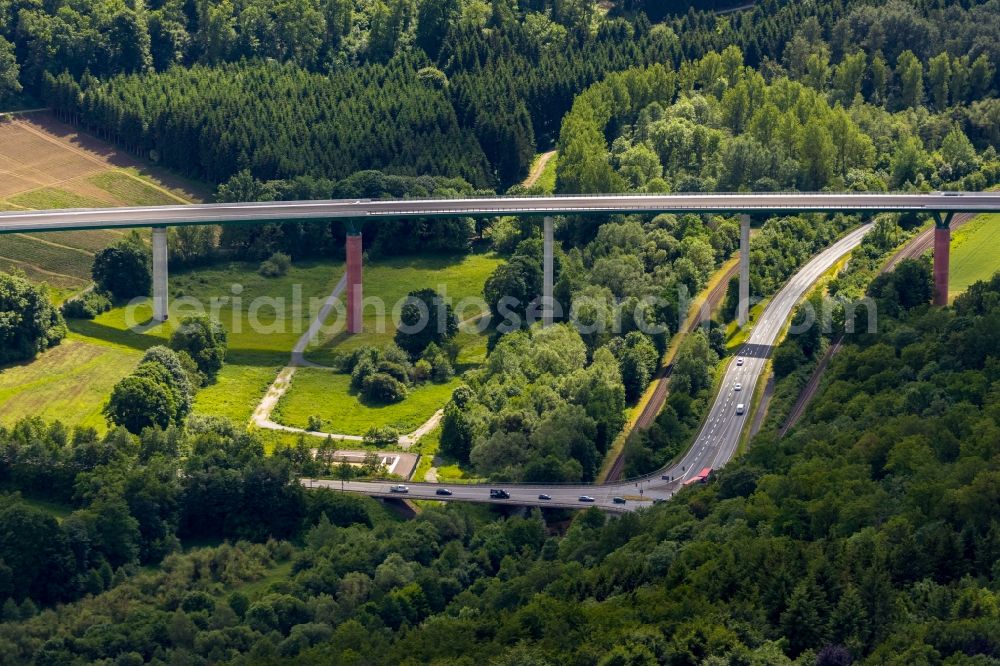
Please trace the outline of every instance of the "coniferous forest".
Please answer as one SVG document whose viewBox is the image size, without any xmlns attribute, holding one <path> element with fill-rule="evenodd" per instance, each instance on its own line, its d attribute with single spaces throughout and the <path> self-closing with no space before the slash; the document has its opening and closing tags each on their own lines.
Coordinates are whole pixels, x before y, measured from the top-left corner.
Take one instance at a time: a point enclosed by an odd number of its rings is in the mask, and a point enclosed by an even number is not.
<svg viewBox="0 0 1000 666">
<path fill-rule="evenodd" d="M 109 432 L 30 418 L 0 430 L 0 664 L 336 664 L 645 665 L 988 666 L 1000 661 L 1000 276 L 973 285 L 947 308 L 931 307 L 931 263 L 919 257 L 884 272 L 885 261 L 931 222 L 927 216 L 884 214 L 853 255 L 802 304 L 831 309 L 834 329 L 788 336 L 773 352 L 774 400 L 760 431 L 713 479 L 639 512 L 528 510 L 426 502 L 406 519 L 375 500 L 300 484 L 323 470 L 305 440 L 270 451 L 259 430 L 191 412 L 195 393 L 225 363 L 226 332 L 206 318 L 166 347 L 153 347 L 108 400 Z M 218 201 L 432 197 L 542 193 L 522 184 L 538 152 L 557 150 L 554 192 L 980 191 L 1000 185 L 1000 0 L 658 1 L 506 0 L 0 0 L 0 103 L 48 106 L 56 116 L 142 159 L 208 185 Z M 719 214 L 563 218 L 556 221 L 555 298 L 586 321 L 620 319 L 620 330 L 581 331 L 559 316 L 554 326 L 490 331 L 482 364 L 462 371 L 440 419 L 440 454 L 471 475 L 494 483 L 593 482 L 660 366 L 687 308 L 680 294 L 701 294 L 739 246 L 739 221 Z M 509 218 L 404 220 L 363 229 L 369 258 L 492 251 L 502 260 L 485 282 L 482 295 L 494 315 L 515 294 L 523 316 L 542 286 L 542 242 L 536 224 Z M 713 399 L 738 295 L 732 282 L 716 319 L 683 339 L 674 354 L 669 398 L 652 425 L 623 442 L 625 477 L 660 470 L 693 440 Z M 111 307 L 115 285 L 143 290 L 120 266 L 149 278 L 144 241 L 135 234 L 98 253 L 98 291 L 59 311 L 43 288 L 0 273 L 0 362 L 27 362 L 75 335 L 62 316 L 92 319 Z M 188 270 L 232 260 L 261 262 L 261 275 L 303 259 L 340 257 L 346 231 L 341 223 L 274 223 L 171 230 L 171 265 Z M 814 214 L 753 220 L 751 295 L 766 300 L 813 255 L 862 222 L 862 216 Z M 786 435 L 780 426 L 814 367 L 835 339 L 843 341 L 809 407 Z M 866 297 L 878 307 L 877 331 L 847 313 L 847 301 Z M 406 350 L 364 348 L 355 355 L 386 354 L 411 366 Z"/>
</svg>

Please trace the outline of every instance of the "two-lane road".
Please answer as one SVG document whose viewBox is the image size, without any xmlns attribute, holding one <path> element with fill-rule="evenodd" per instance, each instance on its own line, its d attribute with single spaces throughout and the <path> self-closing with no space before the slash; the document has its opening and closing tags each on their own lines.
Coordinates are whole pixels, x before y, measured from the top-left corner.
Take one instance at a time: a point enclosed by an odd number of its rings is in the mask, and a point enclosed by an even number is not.
<svg viewBox="0 0 1000 666">
<path fill-rule="evenodd" d="M 680 461 L 642 479 L 608 484 L 528 485 L 496 483 L 491 485 L 407 484 L 408 492 L 404 494 L 390 492 L 394 482 L 348 482 L 343 485 L 345 490 L 373 496 L 451 501 L 465 501 L 513 505 L 579 508 L 594 505 L 613 511 L 626 511 L 650 505 L 654 500 L 668 499 L 688 480 L 707 467 L 718 469 L 734 457 L 744 427 L 750 416 L 750 405 L 754 390 L 761 378 L 771 351 L 794 308 L 820 276 L 831 268 L 845 255 L 858 246 L 872 225 L 866 223 L 817 255 L 795 274 L 768 304 L 739 353 L 743 365 L 737 364 L 735 356 L 730 362 L 720 383 L 720 389 L 699 434 L 690 448 Z M 339 489 L 342 482 L 327 480 L 303 480 L 307 486 Z M 490 488 L 505 489 L 510 495 L 510 499 L 491 499 Z M 446 488 L 454 494 L 448 496 L 436 495 L 439 488 Z M 593 503 L 579 501 L 580 496 L 594 497 Z M 744 414 L 737 414 L 736 405 L 745 404 Z M 625 504 L 616 503 L 614 498 L 625 498 Z M 539 499 L 540 494 L 548 495 L 551 499 Z M 737 382 L 741 384 L 740 391 L 734 390 Z"/>
<path fill-rule="evenodd" d="M 625 495 L 625 489 L 618 485 L 529 485 L 497 483 L 488 485 L 409 483 L 404 483 L 408 490 L 405 494 L 394 492 L 390 489 L 399 483 L 394 481 L 373 482 L 344 482 L 343 490 L 376 497 L 470 502 L 520 506 L 544 506 L 556 508 L 578 508 L 595 505 L 607 510 L 624 511 L 637 508 L 635 501 L 627 501 L 625 505 L 613 503 L 620 490 Z M 341 481 L 308 479 L 302 481 L 306 487 L 327 487 L 337 490 L 341 489 Z M 504 489 L 510 494 L 509 499 L 495 499 L 490 496 L 490 489 Z M 449 496 L 437 495 L 437 491 L 442 488 L 448 489 L 453 494 Z M 581 502 L 579 498 L 584 495 L 594 497 L 594 503 Z M 550 499 L 540 499 L 539 495 L 547 495 Z"/>
</svg>

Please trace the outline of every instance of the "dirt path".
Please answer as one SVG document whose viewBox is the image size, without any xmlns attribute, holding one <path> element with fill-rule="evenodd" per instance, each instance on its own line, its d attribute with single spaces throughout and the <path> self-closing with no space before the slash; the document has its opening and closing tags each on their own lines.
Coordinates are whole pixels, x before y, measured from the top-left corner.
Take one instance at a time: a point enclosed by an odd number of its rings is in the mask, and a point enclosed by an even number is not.
<svg viewBox="0 0 1000 666">
<path fill-rule="evenodd" d="M 291 353 L 290 365 L 294 367 L 320 367 L 305 359 L 304 354 L 310 343 L 318 334 L 331 311 L 339 300 L 340 296 L 346 287 L 346 272 L 324 302 L 319 312 L 306 331 L 298 340 Z"/>
<path fill-rule="evenodd" d="M 902 260 L 919 258 L 925 252 L 931 249 L 933 245 L 934 228 L 932 227 L 923 231 L 912 239 L 889 260 L 880 272 L 884 273 L 893 270 Z M 976 215 L 968 213 L 961 213 L 955 215 L 951 224 L 951 231 L 954 232 L 962 226 L 973 219 Z"/>
<path fill-rule="evenodd" d="M 824 374 L 828 367 L 831 360 L 842 348 L 842 335 L 833 342 L 817 365 L 813 373 L 795 403 L 780 431 L 780 436 L 784 437 L 799 421 L 810 403 L 818 391 Z M 892 256 L 880 270 L 880 275 L 891 271 L 902 261 L 906 259 L 917 259 L 933 247 L 934 227 L 925 230 L 913 238 Z M 951 231 L 955 231 L 975 217 L 975 215 L 965 213 L 955 215 L 951 225 Z"/>
<path fill-rule="evenodd" d="M 307 435 L 320 438 L 331 438 L 337 441 L 364 442 L 363 436 L 307 430 L 283 425 L 272 420 L 271 415 L 281 399 L 290 387 L 297 368 L 301 367 L 325 369 L 331 369 L 306 360 L 304 355 L 309 345 L 318 334 L 331 311 L 337 303 L 346 286 L 346 274 L 338 282 L 307 330 L 299 339 L 293 348 L 288 365 L 279 372 L 253 413 L 251 420 L 254 425 L 263 429 Z M 443 410 L 437 410 L 428 420 L 412 432 L 401 436 L 398 444 L 405 449 L 412 447 L 417 441 L 438 426 L 443 415 Z"/>
<path fill-rule="evenodd" d="M 541 154 L 536 162 L 533 166 L 527 178 L 523 181 L 522 185 L 527 188 L 534 186 L 540 177 L 550 159 L 555 156 L 557 151 L 553 150 Z"/>
</svg>

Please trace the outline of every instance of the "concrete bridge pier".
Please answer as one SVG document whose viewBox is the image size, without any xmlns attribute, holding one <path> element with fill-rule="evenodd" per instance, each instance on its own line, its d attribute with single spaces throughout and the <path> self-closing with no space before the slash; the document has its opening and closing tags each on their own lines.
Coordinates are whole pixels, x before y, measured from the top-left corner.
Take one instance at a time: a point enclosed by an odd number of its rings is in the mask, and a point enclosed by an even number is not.
<svg viewBox="0 0 1000 666">
<path fill-rule="evenodd" d="M 943 217 L 938 213 L 934 213 L 935 225 L 934 235 L 933 266 L 934 285 L 933 304 L 937 306 L 944 306 L 948 305 L 949 293 L 950 247 L 950 226 L 953 216 L 950 212 Z"/>
<path fill-rule="evenodd" d="M 360 232 L 349 232 L 346 238 L 346 265 L 347 317 L 347 331 L 351 334 L 361 333 L 363 329 L 362 316 L 362 236 Z"/>
<path fill-rule="evenodd" d="M 168 261 L 167 228 L 162 226 L 152 227 L 153 295 L 153 319 L 158 322 L 165 322 L 168 318 Z"/>
<path fill-rule="evenodd" d="M 740 327 L 745 326 L 749 319 L 749 302 L 750 298 L 749 275 L 749 252 L 750 230 L 750 215 L 742 214 L 740 220 L 739 278 L 739 296 L 737 322 Z"/>
<path fill-rule="evenodd" d="M 543 291 L 542 298 L 543 318 L 542 327 L 550 326 L 553 322 L 554 301 L 553 290 L 554 269 L 553 264 L 554 259 L 553 220 L 552 216 L 545 216 L 543 231 Z"/>
</svg>

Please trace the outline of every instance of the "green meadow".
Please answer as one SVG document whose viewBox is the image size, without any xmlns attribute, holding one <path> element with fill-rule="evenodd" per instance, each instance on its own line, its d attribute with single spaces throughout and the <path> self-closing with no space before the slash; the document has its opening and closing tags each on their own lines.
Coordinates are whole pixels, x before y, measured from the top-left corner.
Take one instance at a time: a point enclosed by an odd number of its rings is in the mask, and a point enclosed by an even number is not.
<svg viewBox="0 0 1000 666">
<path fill-rule="evenodd" d="M 59 420 L 66 424 L 93 427 L 103 431 L 106 426 L 101 409 L 114 384 L 133 369 L 141 356 L 141 351 L 132 347 L 105 343 L 72 332 L 60 345 L 47 351 L 30 363 L 10 366 L 0 370 L 0 423 L 10 425 L 21 418 L 37 416 L 47 420 Z"/>
<path fill-rule="evenodd" d="M 242 424 L 249 423 L 252 413 L 280 369 L 288 363 L 291 351 L 345 271 L 341 261 L 297 261 L 285 276 L 268 279 L 257 274 L 257 265 L 240 261 L 170 274 L 170 320 L 162 325 L 150 325 L 151 299 L 143 299 L 101 315 L 91 321 L 69 320 L 70 335 L 63 343 L 28 363 L 0 369 L 0 423 L 8 425 L 25 416 L 37 416 L 106 430 L 102 408 L 114 384 L 133 370 L 145 349 L 165 342 L 185 315 L 204 312 L 218 318 L 230 334 L 226 364 L 214 383 L 196 393 L 194 412 L 225 417 Z M 350 391 L 349 377 L 328 371 L 302 368 L 272 417 L 290 426 L 305 427 L 310 415 L 319 415 L 333 431 L 361 435 L 374 425 L 391 425 L 409 433 L 445 404 L 458 381 L 415 387 L 404 402 L 388 406 L 365 405 Z M 366 312 L 364 333 L 352 337 L 343 332 L 320 336 L 308 358 L 318 362 L 329 361 L 333 353 L 363 344 L 387 344 L 394 338 L 391 307 L 411 290 L 425 287 L 442 288 L 456 301 L 481 294 L 483 284 L 500 260 L 490 254 L 458 257 L 398 258 L 369 262 L 365 268 L 365 296 L 378 296 L 388 304 L 389 319 L 380 331 L 375 309 Z M 464 332 L 455 337 L 459 347 L 456 371 L 482 363 L 486 354 L 486 335 Z M 336 308 L 327 325 L 335 331 Z M 470 309 L 466 317 L 479 313 Z"/>
<path fill-rule="evenodd" d="M 392 342 L 395 332 L 392 309 L 412 291 L 427 288 L 432 288 L 449 297 L 454 305 L 467 298 L 481 298 L 484 283 L 501 261 L 495 254 L 465 255 L 437 255 L 421 257 L 395 257 L 366 262 L 363 275 L 363 297 L 367 302 L 363 314 L 363 332 L 356 335 L 348 335 L 342 327 L 336 327 L 332 319 L 326 322 L 331 332 L 322 336 L 307 353 L 307 359 L 326 365 L 334 352 L 354 349 L 363 345 L 383 345 Z M 457 313 L 460 319 L 468 319 L 481 313 L 481 309 L 470 307 Z M 458 343 L 474 345 L 480 336 L 459 337 Z M 373 302 L 377 300 L 385 306 L 379 309 Z"/>
<path fill-rule="evenodd" d="M 1000 214 L 979 215 L 954 233 L 951 246 L 950 265 L 949 294 L 951 299 L 962 293 L 972 284 L 980 280 L 987 280 L 1000 269 L 1000 254 L 997 250 L 1000 246 Z"/>
<path fill-rule="evenodd" d="M 331 332 L 321 337 L 306 355 L 308 360 L 328 366 L 337 353 L 354 349 L 362 345 L 384 345 L 392 342 L 395 332 L 392 314 L 394 306 L 414 290 L 430 287 L 448 296 L 456 306 L 464 299 L 481 297 L 483 285 L 500 261 L 494 254 L 392 258 L 368 262 L 364 271 L 364 297 L 384 304 L 383 312 L 372 303 L 366 308 L 363 315 L 364 331 L 358 335 L 349 335 L 331 319 L 326 322 Z M 327 370 L 303 368 L 297 371 L 291 385 L 271 416 L 276 422 L 293 427 L 305 428 L 310 416 L 319 416 L 324 422 L 324 431 L 362 436 L 371 426 L 392 426 L 404 433 L 412 431 L 429 418 L 449 400 L 452 391 L 460 384 L 457 379 L 444 384 L 427 383 L 412 388 L 404 401 L 390 405 L 365 404 L 350 388 L 350 377 Z M 456 373 L 482 363 L 486 356 L 487 336 L 465 330 L 454 337 L 459 350 L 456 362 Z M 481 313 L 478 308 L 470 307 L 457 313 L 460 318 L 469 319 Z"/>
<path fill-rule="evenodd" d="M 457 377 L 443 384 L 427 383 L 411 388 L 403 401 L 390 405 L 366 404 L 350 387 L 350 376 L 321 369 L 299 368 L 293 378 L 290 389 L 279 403 L 272 417 L 277 422 L 294 427 L 305 428 L 311 415 L 319 416 L 323 421 L 323 431 L 352 435 L 363 435 L 372 427 L 392 426 L 402 434 L 413 431 L 447 403 L 453 390 L 462 383 Z"/>
<path fill-rule="evenodd" d="M 83 424 L 103 430 L 106 426 L 100 411 L 114 384 L 133 369 L 146 348 L 165 343 L 184 315 L 203 311 L 213 313 L 230 333 L 227 362 L 214 384 L 200 390 L 195 399 L 195 412 L 224 416 L 245 424 L 279 369 L 287 363 L 291 349 L 310 322 L 310 299 L 323 300 L 332 290 L 344 271 L 341 262 L 302 262 L 293 266 L 285 277 L 267 279 L 257 274 L 255 264 L 237 263 L 171 275 L 170 320 L 165 324 L 148 327 L 152 309 L 148 299 L 104 313 L 92 321 L 69 320 L 70 336 L 63 343 L 39 356 L 35 361 L 0 370 L 0 423 L 9 424 L 25 416 L 39 415 L 72 425 Z"/>
</svg>

